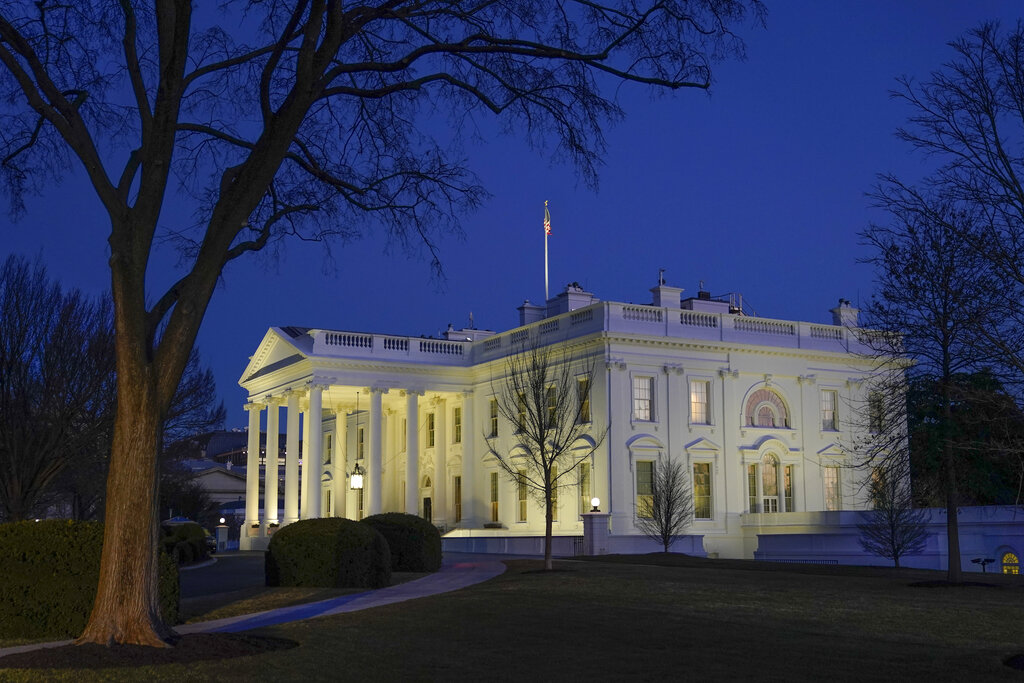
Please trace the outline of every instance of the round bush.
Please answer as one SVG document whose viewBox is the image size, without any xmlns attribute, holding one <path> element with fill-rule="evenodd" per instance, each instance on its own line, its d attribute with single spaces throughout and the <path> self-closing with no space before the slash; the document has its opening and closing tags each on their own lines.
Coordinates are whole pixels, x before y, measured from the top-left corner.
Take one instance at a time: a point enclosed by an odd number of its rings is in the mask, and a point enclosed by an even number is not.
<svg viewBox="0 0 1024 683">
<path fill-rule="evenodd" d="M 39 522 L 19 522 L 0 525 L 0 638 L 74 637 L 84 629 L 94 601 L 99 578 L 99 569 L 104 526 L 97 522 L 77 522 L 66 520 L 47 520 Z M 177 621 L 179 598 L 178 570 L 172 560 L 162 553 L 160 558 L 159 595 L 162 616 L 165 622 L 172 625 Z"/>
<path fill-rule="evenodd" d="M 194 522 L 187 522 L 178 524 L 170 524 L 162 526 L 163 536 L 162 541 L 166 552 L 178 558 L 180 564 L 207 559 L 209 555 L 205 539 L 206 531 L 198 524 Z M 187 551 L 179 549 L 182 543 L 191 546 Z"/>
<path fill-rule="evenodd" d="M 390 585 L 391 563 L 388 545 L 383 536 L 370 526 L 342 518 L 325 518 L 298 521 L 281 528 L 272 535 L 265 558 L 266 584 L 270 586 L 369 587 L 378 588 Z"/>
<path fill-rule="evenodd" d="M 391 571 L 434 572 L 440 568 L 442 557 L 440 534 L 436 527 L 428 521 L 415 515 L 391 512 L 366 517 L 361 523 L 371 526 L 384 536 L 391 552 Z"/>
</svg>

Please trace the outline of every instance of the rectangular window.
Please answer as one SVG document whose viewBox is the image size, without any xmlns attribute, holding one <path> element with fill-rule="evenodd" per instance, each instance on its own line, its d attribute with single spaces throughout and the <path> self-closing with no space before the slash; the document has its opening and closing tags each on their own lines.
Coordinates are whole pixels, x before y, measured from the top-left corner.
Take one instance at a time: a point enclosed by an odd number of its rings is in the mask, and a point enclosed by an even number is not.
<svg viewBox="0 0 1024 683">
<path fill-rule="evenodd" d="M 498 473 L 493 471 L 490 475 L 490 493 L 491 515 L 491 522 L 499 522 L 498 511 Z"/>
<path fill-rule="evenodd" d="M 517 433 L 521 433 L 525 431 L 526 427 L 526 417 L 527 413 L 526 402 L 526 395 L 520 391 L 517 396 L 517 418 L 516 429 Z"/>
<path fill-rule="evenodd" d="M 838 429 L 837 408 L 838 395 L 836 390 L 823 390 L 821 393 L 821 408 L 822 430 L 829 431 L 835 431 Z"/>
<path fill-rule="evenodd" d="M 551 494 L 552 516 L 552 521 L 558 521 L 558 484 L 557 482 L 558 472 L 556 464 L 551 466 L 551 475 L 552 489 Z"/>
<path fill-rule="evenodd" d="M 705 380 L 694 380 L 690 382 L 690 421 L 694 424 L 709 424 L 709 382 Z"/>
<path fill-rule="evenodd" d="M 332 508 L 332 490 L 328 488 L 324 490 L 323 505 L 323 510 L 322 517 L 332 517 L 334 516 Z"/>
<path fill-rule="evenodd" d="M 357 506 L 356 517 L 357 521 L 363 519 L 364 513 L 364 489 L 361 488 L 357 490 L 356 499 L 357 497 Z"/>
<path fill-rule="evenodd" d="M 492 398 L 489 403 L 490 427 L 490 431 L 489 436 L 493 438 L 498 436 L 498 405 L 496 399 Z"/>
<path fill-rule="evenodd" d="M 747 470 L 748 496 L 748 506 L 749 512 L 753 513 L 758 511 L 757 498 L 758 498 L 757 487 L 757 464 L 749 464 Z"/>
<path fill-rule="evenodd" d="M 461 521 L 462 517 L 462 485 L 461 476 L 455 476 L 453 482 L 453 492 L 454 506 L 455 522 L 457 523 Z"/>
<path fill-rule="evenodd" d="M 332 456 L 332 434 L 327 434 L 324 445 L 324 454 L 323 465 L 327 465 L 331 464 Z"/>
<path fill-rule="evenodd" d="M 872 392 L 868 399 L 869 407 L 869 430 L 874 433 L 879 433 L 883 431 L 884 425 L 884 403 L 882 395 L 878 392 Z"/>
<path fill-rule="evenodd" d="M 580 498 L 579 503 L 579 510 L 580 514 L 588 512 L 591 508 L 590 501 L 592 497 L 591 490 L 591 474 L 589 462 L 582 462 L 578 467 L 579 494 Z"/>
<path fill-rule="evenodd" d="M 842 501 L 841 486 L 839 474 L 839 467 L 834 465 L 824 467 L 824 482 L 825 504 L 826 510 L 831 511 L 837 511 L 842 509 Z"/>
<path fill-rule="evenodd" d="M 526 479 L 526 472 L 523 470 L 519 470 L 517 480 L 517 491 L 518 509 L 517 522 L 526 522 L 527 518 L 527 501 L 528 487 Z"/>
<path fill-rule="evenodd" d="M 461 443 L 462 439 L 462 407 L 455 407 L 453 411 L 453 443 Z"/>
<path fill-rule="evenodd" d="M 637 499 L 636 497 L 637 516 L 643 518 L 649 518 L 652 516 L 653 496 L 654 461 L 638 461 L 636 464 L 636 483 Z"/>
<path fill-rule="evenodd" d="M 427 429 L 426 440 L 426 448 L 432 448 L 435 444 L 435 413 L 431 412 L 426 414 Z"/>
<path fill-rule="evenodd" d="M 357 440 L 356 455 L 357 459 L 363 459 L 365 452 L 365 432 L 363 427 L 357 427 Z"/>
<path fill-rule="evenodd" d="M 793 484 L 793 469 L 792 465 L 786 465 L 784 468 L 784 497 L 785 511 L 790 512 L 794 511 Z"/>
<path fill-rule="evenodd" d="M 694 515 L 695 519 L 712 519 L 711 493 L 711 463 L 695 463 L 693 466 L 693 481 Z"/>
<path fill-rule="evenodd" d="M 654 377 L 633 377 L 633 419 L 639 421 L 652 421 L 654 412 L 653 407 L 653 391 Z"/>
<path fill-rule="evenodd" d="M 577 382 L 577 390 L 579 405 L 579 423 L 587 423 L 591 422 L 590 401 L 590 377 L 585 378 L 579 378 Z"/>
<path fill-rule="evenodd" d="M 546 399 L 548 423 L 548 428 L 554 428 L 557 424 L 557 398 L 556 391 L 554 386 L 548 386 L 546 393 Z"/>
</svg>

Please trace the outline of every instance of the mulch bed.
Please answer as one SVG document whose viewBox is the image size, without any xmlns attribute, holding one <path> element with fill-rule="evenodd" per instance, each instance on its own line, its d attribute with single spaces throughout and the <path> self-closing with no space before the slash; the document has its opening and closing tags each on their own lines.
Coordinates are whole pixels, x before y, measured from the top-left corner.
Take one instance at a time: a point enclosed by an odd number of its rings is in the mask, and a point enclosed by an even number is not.
<svg viewBox="0 0 1024 683">
<path fill-rule="evenodd" d="M 134 645 L 115 645 L 108 647 L 96 644 L 68 645 L 60 647 L 34 650 L 10 655 L 0 658 L 0 671 L 6 668 L 15 669 L 95 669 L 119 667 L 134 667 L 174 663 L 186 664 L 208 660 L 216 660 L 249 656 L 271 651 L 290 649 L 299 646 L 296 642 L 287 639 L 228 633 L 209 633 L 178 636 L 170 648 L 157 648 Z"/>
</svg>

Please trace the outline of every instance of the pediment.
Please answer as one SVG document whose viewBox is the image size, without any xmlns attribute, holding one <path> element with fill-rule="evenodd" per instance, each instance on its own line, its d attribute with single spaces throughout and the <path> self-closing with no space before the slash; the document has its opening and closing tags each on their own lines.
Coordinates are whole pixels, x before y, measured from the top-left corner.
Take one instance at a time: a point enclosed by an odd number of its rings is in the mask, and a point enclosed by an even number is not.
<svg viewBox="0 0 1024 683">
<path fill-rule="evenodd" d="M 838 442 L 832 442 L 827 446 L 816 453 L 820 457 L 844 457 L 847 453 Z"/>
<path fill-rule="evenodd" d="M 243 385 L 265 373 L 292 363 L 305 357 L 305 355 L 296 345 L 290 336 L 280 328 L 269 328 L 255 353 L 251 356 L 248 364 L 239 381 Z"/>
<path fill-rule="evenodd" d="M 684 448 L 688 453 L 703 453 L 720 452 L 722 447 L 707 438 L 701 437 L 685 445 Z"/>
</svg>

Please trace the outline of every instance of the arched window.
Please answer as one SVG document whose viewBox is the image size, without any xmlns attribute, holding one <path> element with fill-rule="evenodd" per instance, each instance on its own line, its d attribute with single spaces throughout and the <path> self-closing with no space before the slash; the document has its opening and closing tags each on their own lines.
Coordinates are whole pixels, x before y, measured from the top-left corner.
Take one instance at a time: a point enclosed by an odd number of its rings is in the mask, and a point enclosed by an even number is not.
<svg viewBox="0 0 1024 683">
<path fill-rule="evenodd" d="M 1020 573 L 1020 565 L 1018 556 L 1012 552 L 1005 552 L 1002 556 L 1001 561 L 1002 569 L 1002 573 L 1016 575 Z"/>
<path fill-rule="evenodd" d="M 745 424 L 748 426 L 786 428 L 790 427 L 789 413 L 784 401 L 776 392 L 767 388 L 761 388 L 751 394 L 747 401 L 745 408 Z"/>
</svg>

